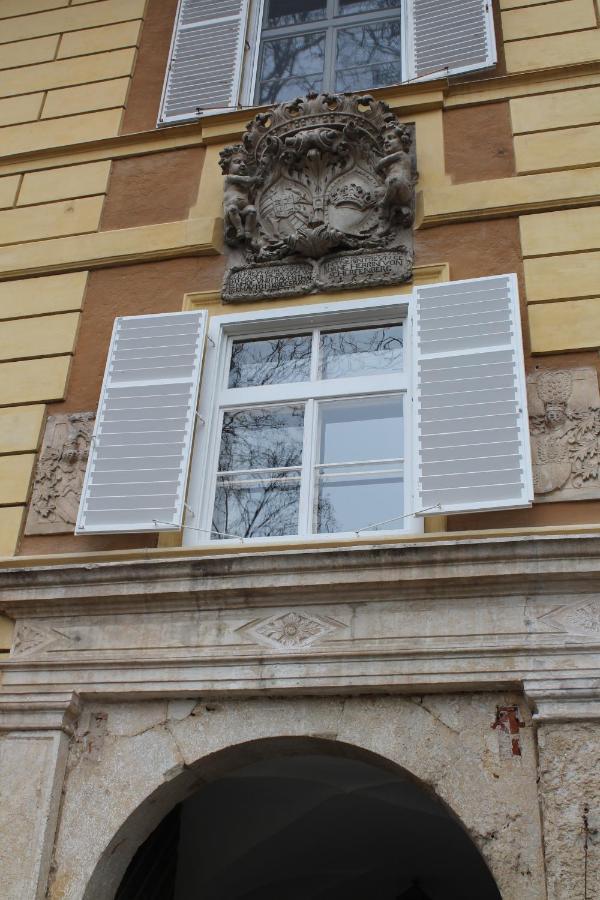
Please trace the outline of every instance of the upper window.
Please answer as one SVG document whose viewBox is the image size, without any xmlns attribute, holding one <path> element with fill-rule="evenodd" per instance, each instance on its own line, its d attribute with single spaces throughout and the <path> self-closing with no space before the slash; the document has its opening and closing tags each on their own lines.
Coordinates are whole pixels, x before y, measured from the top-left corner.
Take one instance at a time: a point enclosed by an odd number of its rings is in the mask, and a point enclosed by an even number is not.
<svg viewBox="0 0 600 900">
<path fill-rule="evenodd" d="M 205 113 L 284 101 L 314 91 L 357 91 L 485 68 L 496 63 L 492 5 L 488 0 L 307 0 L 180 0 L 159 118 L 159 124 L 189 120 Z"/>
<path fill-rule="evenodd" d="M 267 0 L 263 18 L 255 102 L 259 104 L 275 103 L 314 91 L 349 91 L 399 83 L 402 79 L 401 0 Z"/>
</svg>

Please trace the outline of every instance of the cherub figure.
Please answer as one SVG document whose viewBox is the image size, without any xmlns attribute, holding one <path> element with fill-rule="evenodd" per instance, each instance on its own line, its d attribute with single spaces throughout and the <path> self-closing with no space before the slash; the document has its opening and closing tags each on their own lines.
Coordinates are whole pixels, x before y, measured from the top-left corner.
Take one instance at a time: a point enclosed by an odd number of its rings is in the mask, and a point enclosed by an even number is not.
<svg viewBox="0 0 600 900">
<path fill-rule="evenodd" d="M 257 212 L 253 202 L 253 198 L 255 187 L 261 180 L 260 175 L 253 176 L 248 173 L 248 169 L 244 147 L 239 144 L 224 149 L 220 154 L 220 166 L 225 175 L 224 184 L 224 233 L 226 242 L 232 246 L 242 242 L 251 243 L 255 234 Z"/>
<path fill-rule="evenodd" d="M 404 126 L 389 125 L 383 135 L 383 144 L 384 156 L 375 164 L 375 171 L 385 174 L 385 183 L 380 202 L 381 213 L 386 223 L 383 233 L 388 234 L 393 224 L 397 219 L 405 227 L 409 227 L 413 220 L 413 191 L 416 178 L 412 166 L 410 151 L 412 140 L 410 130 Z"/>
</svg>

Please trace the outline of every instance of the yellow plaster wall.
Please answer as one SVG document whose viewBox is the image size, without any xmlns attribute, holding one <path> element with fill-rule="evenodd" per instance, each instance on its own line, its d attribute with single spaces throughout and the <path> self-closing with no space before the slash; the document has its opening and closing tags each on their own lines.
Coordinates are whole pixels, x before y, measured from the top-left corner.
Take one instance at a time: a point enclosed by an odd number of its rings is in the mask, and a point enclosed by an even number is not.
<svg viewBox="0 0 600 900">
<path fill-rule="evenodd" d="M 502 29 L 504 40 L 509 41 L 592 28 L 596 26 L 596 16 L 594 6 L 594 0 L 559 0 L 550 7 L 545 4 L 524 6 L 502 11 Z"/>
<path fill-rule="evenodd" d="M 222 184 L 217 152 L 239 137 L 248 115 L 207 118 L 201 126 L 174 128 L 134 138 L 117 138 L 135 62 L 147 0 L 1 0 L 0 10 L 0 204 L 0 280 L 0 306 L 0 553 L 14 553 L 47 402 L 63 398 L 88 272 L 71 270 L 219 251 Z M 519 214 L 534 352 L 543 353 L 600 346 L 598 283 L 600 260 L 600 217 L 593 205 L 600 197 L 600 158 L 597 127 L 600 122 L 600 74 L 580 64 L 600 60 L 600 33 L 595 0 L 500 0 L 508 77 L 486 77 L 466 83 L 393 88 L 388 99 L 402 120 L 416 123 L 420 178 L 419 221 L 422 227 Z M 112 158 L 207 143 L 208 147 L 198 198 L 189 220 L 97 233 Z M 443 107 L 509 99 L 515 139 L 516 177 L 452 185 L 445 171 Z"/>
<path fill-rule="evenodd" d="M 528 308 L 532 353 L 547 353 L 600 348 L 600 206 L 590 207 L 521 217 L 520 225 Z"/>
<path fill-rule="evenodd" d="M 110 172 L 110 161 L 105 161 L 65 167 L 37 172 L 25 173 L 18 196 L 17 206 L 32 204 L 49 203 L 57 200 L 105 194 Z"/>
<path fill-rule="evenodd" d="M 514 143 L 517 173 L 527 173 L 593 165 L 600 162 L 600 125 L 585 125 L 577 127 L 515 136 Z"/>
<path fill-rule="evenodd" d="M 505 42 L 504 46 L 507 71 L 510 73 L 525 72 L 560 66 L 576 65 L 587 62 L 596 62 L 600 57 L 600 31 L 597 27 L 593 29 L 546 36 L 519 41 Z M 551 19 L 551 11 L 547 15 Z"/>
<path fill-rule="evenodd" d="M 569 89 L 569 82 L 563 82 L 564 90 L 543 94 L 538 94 L 510 100 L 511 117 L 514 135 L 583 125 L 600 122 L 600 86 L 591 86 L 577 90 Z"/>
<path fill-rule="evenodd" d="M 0 454 L 15 453 L 20 453 L 37 450 L 46 407 L 40 403 L 39 405 L 8 407 L 0 409 Z"/>
<path fill-rule="evenodd" d="M 26 504 L 35 466 L 36 452 L 40 444 L 46 409 L 45 402 L 62 399 L 65 393 L 71 356 L 74 351 L 87 274 L 79 272 L 39 278 L 0 282 L 0 555 L 9 555 L 15 552 L 25 516 Z"/>
</svg>

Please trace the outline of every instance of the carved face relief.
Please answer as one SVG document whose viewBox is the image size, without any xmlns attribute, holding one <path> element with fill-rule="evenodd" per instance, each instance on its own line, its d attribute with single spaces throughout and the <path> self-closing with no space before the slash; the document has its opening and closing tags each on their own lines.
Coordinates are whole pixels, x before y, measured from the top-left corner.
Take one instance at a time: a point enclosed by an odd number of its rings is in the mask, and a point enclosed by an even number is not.
<svg viewBox="0 0 600 900">
<path fill-rule="evenodd" d="M 314 262 L 314 275 L 297 294 L 328 288 L 327 281 L 320 273 L 322 259 L 345 252 L 353 254 L 351 267 L 358 277 L 335 287 L 395 283 L 410 277 L 412 266 L 412 228 L 416 174 L 413 133 L 410 127 L 401 125 L 385 103 L 366 96 L 314 94 L 276 106 L 267 114 L 259 114 L 248 126 L 242 143 L 221 151 L 221 165 L 225 175 L 224 200 L 225 239 L 231 249 L 223 294 L 225 300 L 247 299 L 253 294 L 257 271 L 261 270 L 260 282 L 268 285 L 265 296 L 286 296 L 278 285 L 277 271 L 269 269 L 274 263 L 285 262 L 296 265 L 300 257 Z M 360 251 L 369 251 L 369 262 L 361 272 Z M 378 252 L 387 255 L 379 270 L 373 257 Z M 395 258 L 390 268 L 389 253 Z M 235 291 L 231 279 L 235 272 Z"/>
</svg>

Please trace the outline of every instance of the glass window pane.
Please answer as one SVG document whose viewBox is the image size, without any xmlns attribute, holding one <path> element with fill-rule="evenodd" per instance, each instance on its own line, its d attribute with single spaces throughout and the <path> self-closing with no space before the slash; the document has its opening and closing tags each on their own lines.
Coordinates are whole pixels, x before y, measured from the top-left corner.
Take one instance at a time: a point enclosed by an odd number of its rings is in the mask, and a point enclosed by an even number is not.
<svg viewBox="0 0 600 900">
<path fill-rule="evenodd" d="M 320 375 L 324 379 L 376 374 L 383 372 L 400 372 L 403 367 L 403 326 L 399 324 L 394 325 L 335 332 L 322 333 L 320 343 Z"/>
<path fill-rule="evenodd" d="M 400 527 L 403 513 L 403 401 L 401 396 L 322 402 L 319 409 L 320 421 L 319 462 L 316 467 L 316 496 L 315 525 L 317 533 L 328 533 L 385 528 L 389 530 Z M 378 526 L 389 519 L 395 519 L 393 523 Z"/>
<path fill-rule="evenodd" d="M 336 90 L 355 90 L 402 82 L 401 51 L 401 27 L 399 19 L 337 30 L 336 51 Z"/>
<path fill-rule="evenodd" d="M 338 0 L 339 12 L 340 15 L 348 15 L 372 11 L 381 11 L 389 9 L 400 9 L 402 0 Z"/>
<path fill-rule="evenodd" d="M 275 337 L 265 339 L 233 342 L 228 383 L 229 388 L 300 382 L 310 379 L 310 368 L 312 339 L 311 335 L 299 335 L 290 337 Z"/>
<path fill-rule="evenodd" d="M 325 18 L 326 14 L 326 0 L 267 0 L 265 19 L 265 26 L 269 28 L 301 24 Z"/>
<path fill-rule="evenodd" d="M 273 406 L 229 410 L 224 412 L 219 460 L 219 472 L 227 471 L 265 469 L 299 466 L 302 460 L 303 430 L 304 410 L 303 406 Z"/>
<path fill-rule="evenodd" d="M 214 540 L 220 537 L 271 537 L 297 534 L 299 509 L 300 479 L 298 473 L 277 473 L 274 477 L 259 479 L 222 477 L 218 479 L 212 525 Z"/>
<path fill-rule="evenodd" d="M 354 462 L 368 460 L 403 459 L 403 402 L 400 396 L 365 398 L 347 401 L 323 402 L 320 406 L 320 449 L 319 462 L 322 464 Z"/>
<path fill-rule="evenodd" d="M 259 103 L 266 103 L 290 99 L 303 93 L 321 89 L 323 77 L 325 46 L 325 32 L 315 32 L 309 34 L 293 36 L 264 42 L 262 48 L 259 93 Z"/>
<path fill-rule="evenodd" d="M 354 473 L 352 477 L 337 475 L 333 473 L 323 474 L 319 480 L 316 529 L 317 533 L 333 533 L 359 531 L 395 530 L 402 527 L 404 486 L 401 474 L 377 474 L 374 467 L 375 474 L 366 474 Z"/>
</svg>

